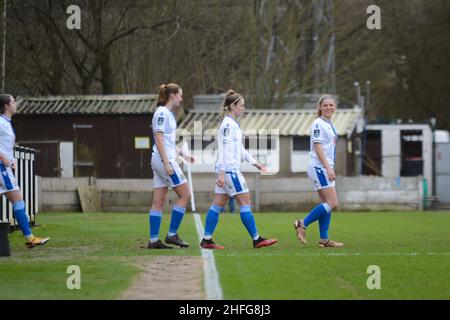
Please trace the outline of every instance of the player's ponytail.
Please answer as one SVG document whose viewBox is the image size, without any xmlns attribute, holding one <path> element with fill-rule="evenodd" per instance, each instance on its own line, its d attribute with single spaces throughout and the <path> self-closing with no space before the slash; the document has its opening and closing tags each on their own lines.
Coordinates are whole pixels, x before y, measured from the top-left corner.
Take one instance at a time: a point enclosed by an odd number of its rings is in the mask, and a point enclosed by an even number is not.
<svg viewBox="0 0 450 320">
<path fill-rule="evenodd" d="M 330 95 L 326 94 L 328 95 L 322 95 L 319 100 L 317 104 L 317 118 L 321 117 L 322 116 L 322 112 L 320 108 L 320 107 L 322 103 L 325 99 L 330 99 L 334 101 L 336 105 L 338 105 L 337 104 L 336 100 L 334 96 Z"/>
<path fill-rule="evenodd" d="M 11 103 L 12 97 L 11 95 L 7 94 L 0 94 L 0 113 L 3 114 L 5 113 L 5 106 Z"/>
<path fill-rule="evenodd" d="M 159 95 L 158 99 L 157 106 L 165 106 L 167 102 L 169 99 L 170 94 L 177 94 L 178 92 L 181 88 L 178 84 L 174 83 L 169 83 L 167 84 L 162 84 L 159 88 Z"/>
<path fill-rule="evenodd" d="M 231 111 L 231 105 L 237 103 L 242 97 L 241 95 L 233 90 L 231 90 L 231 89 L 227 91 L 224 101 L 223 105 L 221 107 L 220 112 L 221 120 L 223 120 L 223 119 L 227 113 Z"/>
</svg>

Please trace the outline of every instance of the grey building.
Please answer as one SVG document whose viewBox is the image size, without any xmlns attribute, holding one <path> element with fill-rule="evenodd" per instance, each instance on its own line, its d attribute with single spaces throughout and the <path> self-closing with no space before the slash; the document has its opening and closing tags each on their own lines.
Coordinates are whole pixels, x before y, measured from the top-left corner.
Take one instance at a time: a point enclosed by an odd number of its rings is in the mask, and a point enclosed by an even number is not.
<svg viewBox="0 0 450 320">
<path fill-rule="evenodd" d="M 316 116 L 315 104 L 320 95 L 311 95 L 305 98 L 307 108 L 297 109 L 288 108 L 284 109 L 248 109 L 240 121 L 241 127 L 246 138 L 245 147 L 257 159 L 268 166 L 270 173 L 274 175 L 287 176 L 306 173 L 309 153 L 309 129 Z M 191 167 L 192 172 L 213 172 L 215 157 L 215 139 L 220 122 L 219 110 L 223 100 L 223 95 L 194 96 L 194 109 L 189 112 L 179 125 L 178 135 L 189 142 L 191 148 L 198 162 Z M 345 176 L 354 175 L 358 173 L 361 151 L 360 134 L 363 130 L 364 126 L 360 108 L 344 109 L 338 108 L 332 122 L 339 136 L 337 148 L 337 174 Z M 256 172 L 256 169 L 248 164 L 243 164 L 242 172 Z"/>
</svg>

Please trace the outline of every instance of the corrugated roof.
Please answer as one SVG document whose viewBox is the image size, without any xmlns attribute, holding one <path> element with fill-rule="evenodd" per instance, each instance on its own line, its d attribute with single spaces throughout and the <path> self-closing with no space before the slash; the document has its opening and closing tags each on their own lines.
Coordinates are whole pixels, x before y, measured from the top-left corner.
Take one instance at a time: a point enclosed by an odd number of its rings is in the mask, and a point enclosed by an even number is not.
<svg viewBox="0 0 450 320">
<path fill-rule="evenodd" d="M 154 94 L 146 95 L 90 95 L 68 96 L 29 97 L 17 97 L 17 110 L 18 114 L 27 115 L 47 115 L 51 114 L 56 115 L 81 114 L 149 114 L 155 112 L 158 95 Z"/>
<path fill-rule="evenodd" d="M 316 109 L 317 102 L 323 94 L 289 94 L 284 97 L 283 109 L 289 110 L 308 109 Z M 211 111 L 213 112 L 219 109 L 223 103 L 226 95 L 227 94 L 224 93 L 220 94 L 194 95 L 193 100 L 193 105 L 195 110 L 204 111 Z M 276 108 L 275 104 L 277 99 L 273 99 L 272 106 L 266 106 L 268 111 L 270 109 Z M 249 96 L 245 105 L 250 106 L 251 100 Z M 339 105 L 339 96 L 335 95 L 335 96 Z"/>
<path fill-rule="evenodd" d="M 294 135 L 303 136 L 309 135 L 310 126 L 316 118 L 316 110 L 247 110 L 245 114 L 240 120 L 240 125 L 246 135 L 252 132 L 260 132 L 260 130 L 279 130 L 279 135 L 286 136 Z M 195 135 L 200 134 L 200 124 L 203 135 L 216 135 L 220 122 L 220 116 L 218 112 L 214 112 L 191 110 L 178 127 L 186 134 L 190 133 Z M 354 130 L 358 120 L 361 120 L 361 114 L 360 109 L 338 109 L 333 117 L 332 121 L 338 135 L 350 135 Z M 194 131 L 194 124 L 197 126 Z"/>
</svg>

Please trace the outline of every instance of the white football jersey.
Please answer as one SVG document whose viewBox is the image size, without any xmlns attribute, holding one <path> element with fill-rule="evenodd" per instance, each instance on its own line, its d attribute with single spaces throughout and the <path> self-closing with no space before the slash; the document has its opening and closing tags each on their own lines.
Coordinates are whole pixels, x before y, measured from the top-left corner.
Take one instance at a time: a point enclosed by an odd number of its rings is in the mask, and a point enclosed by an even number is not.
<svg viewBox="0 0 450 320">
<path fill-rule="evenodd" d="M 328 163 L 333 169 L 335 165 L 336 147 L 338 136 L 335 129 L 330 121 L 325 120 L 321 117 L 318 117 L 313 123 L 311 127 L 310 136 L 310 155 L 309 164 L 315 167 L 325 167 L 318 157 L 314 149 L 314 143 L 320 143 L 325 154 Z"/>
<path fill-rule="evenodd" d="M 245 160 L 251 164 L 256 164 L 257 162 L 245 149 L 242 141 L 243 135 L 238 122 L 230 116 L 225 116 L 219 128 L 218 135 L 218 151 L 217 160 L 215 168 L 216 172 L 224 171 L 227 172 L 235 172 L 240 171 L 241 160 Z"/>
<path fill-rule="evenodd" d="M 15 133 L 11 123 L 11 119 L 2 114 L 0 117 L 0 151 L 10 162 L 14 161 L 14 154 L 15 138 Z"/>
<path fill-rule="evenodd" d="M 177 156 L 176 147 L 176 132 L 177 126 L 176 121 L 174 115 L 168 108 L 164 106 L 159 106 L 156 110 L 153 116 L 152 122 L 153 132 L 155 134 L 158 132 L 162 132 L 164 135 L 164 143 L 165 151 L 169 161 L 175 161 Z M 153 148 L 153 152 L 152 157 L 156 156 L 161 158 L 155 142 Z"/>
</svg>

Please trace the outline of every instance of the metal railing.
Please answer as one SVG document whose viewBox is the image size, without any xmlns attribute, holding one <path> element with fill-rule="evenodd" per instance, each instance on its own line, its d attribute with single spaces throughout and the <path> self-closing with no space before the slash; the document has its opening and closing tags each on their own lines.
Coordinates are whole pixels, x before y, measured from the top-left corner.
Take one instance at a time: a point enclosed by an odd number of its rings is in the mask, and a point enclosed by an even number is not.
<svg viewBox="0 0 450 320">
<path fill-rule="evenodd" d="M 36 216 L 38 213 L 39 208 L 38 203 L 39 190 L 38 185 L 38 179 L 34 172 L 34 163 L 36 150 L 34 149 L 17 146 L 14 149 L 14 156 L 17 161 L 17 166 L 14 172 L 16 181 L 22 194 L 26 209 L 31 225 L 36 225 Z M 13 215 L 12 205 L 3 194 L 0 204 L 0 222 L 9 222 L 12 228 L 14 228 L 19 225 Z"/>
</svg>

